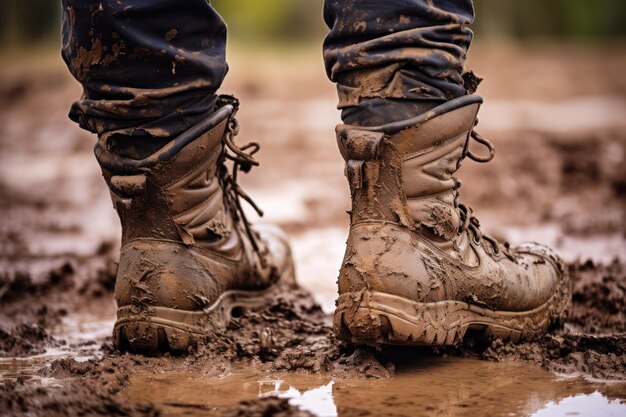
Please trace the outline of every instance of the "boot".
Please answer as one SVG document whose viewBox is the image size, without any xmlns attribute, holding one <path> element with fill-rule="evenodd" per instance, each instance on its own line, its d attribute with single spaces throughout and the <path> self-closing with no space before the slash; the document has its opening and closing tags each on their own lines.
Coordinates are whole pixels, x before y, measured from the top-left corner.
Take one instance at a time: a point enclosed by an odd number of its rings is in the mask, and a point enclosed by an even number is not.
<svg viewBox="0 0 626 417">
<path fill-rule="evenodd" d="M 532 243 L 511 249 L 481 232 L 478 221 L 469 207 L 459 203 L 459 181 L 453 176 L 466 156 L 478 162 L 485 162 L 493 158 L 493 145 L 473 131 L 482 98 L 471 95 L 452 100 L 412 119 L 375 127 L 337 126 L 338 146 L 346 162 L 346 172 L 352 196 L 351 224 L 345 255 L 338 280 L 339 294 L 334 321 L 335 332 L 342 339 L 364 344 L 453 345 L 460 343 L 468 330 L 482 338 L 493 337 L 518 341 L 540 334 L 563 316 L 570 299 L 570 285 L 567 269 L 562 260 L 548 248 Z M 491 154 L 480 158 L 469 150 L 470 138 L 485 145 Z"/>
<path fill-rule="evenodd" d="M 122 246 L 115 291 L 117 318 L 114 329 L 114 343 L 119 349 L 150 353 L 162 351 L 184 351 L 199 341 L 207 339 L 226 326 L 232 315 L 263 306 L 271 297 L 295 285 L 293 264 L 287 240 L 280 230 L 267 226 L 253 228 L 247 220 L 240 203 L 240 197 L 255 205 L 237 184 L 237 171 L 247 171 L 258 163 L 250 156 L 258 150 L 258 145 L 253 143 L 239 149 L 232 141 L 238 130 L 234 116 L 238 105 L 235 99 L 223 96 L 220 101 L 220 108 L 211 116 L 180 135 L 156 152 L 143 159 L 133 159 L 108 150 L 105 144 L 97 143 L 95 151 L 122 225 Z M 226 160 L 232 160 L 232 173 L 226 166 Z"/>
</svg>

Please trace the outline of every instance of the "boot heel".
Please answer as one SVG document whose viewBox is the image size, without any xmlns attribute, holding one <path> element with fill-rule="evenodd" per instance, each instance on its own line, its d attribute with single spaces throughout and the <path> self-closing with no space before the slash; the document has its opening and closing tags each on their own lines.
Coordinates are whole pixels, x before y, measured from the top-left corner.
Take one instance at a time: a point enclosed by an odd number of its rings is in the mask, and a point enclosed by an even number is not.
<svg viewBox="0 0 626 417">
<path fill-rule="evenodd" d="M 394 338 L 394 327 L 388 314 L 373 308 L 370 302 L 370 292 L 366 291 L 359 291 L 361 292 L 342 294 L 337 301 L 337 307 L 334 316 L 334 331 L 338 338 L 354 343 L 358 343 L 372 345 L 377 345 L 383 343 L 387 343 Z"/>
<path fill-rule="evenodd" d="M 343 310 L 337 310 L 334 317 L 334 326 L 335 332 L 339 338 L 350 342 L 374 345 L 382 343 L 387 343 L 390 339 L 390 334 L 393 334 L 393 327 L 388 316 L 377 311 L 362 307 L 355 311 Z"/>
<path fill-rule="evenodd" d="M 185 352 L 194 347 L 200 342 L 204 342 L 219 337 L 233 317 L 243 316 L 246 312 L 263 309 L 278 295 L 289 288 L 293 288 L 291 284 L 293 268 L 286 270 L 279 283 L 261 291 L 241 291 L 233 290 L 224 292 L 212 305 L 202 310 L 189 311 L 165 307 L 153 306 L 142 312 L 137 312 L 135 306 L 127 306 L 119 307 L 117 311 L 117 321 L 114 328 L 114 344 L 120 350 L 151 355 L 164 352 L 179 353 Z M 287 281 L 287 287 L 283 283 L 283 278 Z"/>
<path fill-rule="evenodd" d="M 160 324 L 151 322 L 148 320 L 141 321 L 129 321 L 116 326 L 114 330 L 114 344 L 119 350 L 146 354 L 156 354 L 168 352 L 175 353 L 181 353 L 186 351 L 197 343 L 198 340 L 189 332 Z"/>
</svg>

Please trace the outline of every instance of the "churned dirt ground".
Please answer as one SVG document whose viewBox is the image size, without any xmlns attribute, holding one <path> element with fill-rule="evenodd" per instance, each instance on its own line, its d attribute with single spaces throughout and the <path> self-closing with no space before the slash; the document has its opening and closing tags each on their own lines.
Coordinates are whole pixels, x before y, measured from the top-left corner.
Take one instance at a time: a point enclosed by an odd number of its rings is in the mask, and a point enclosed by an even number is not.
<svg viewBox="0 0 626 417">
<path fill-rule="evenodd" d="M 13 53 L 2 60 L 13 64 L 0 70 L 0 358 L 36 358 L 23 371 L 5 372 L 0 382 L 0 415 L 160 415 L 159 404 L 131 401 L 123 395 L 134 374 L 188 371 L 210 377 L 224 375 L 235 364 L 250 362 L 261 371 L 327 374 L 337 378 L 393 379 L 399 358 L 417 354 L 424 358 L 448 356 L 497 361 L 530 362 L 560 374 L 580 374 L 593 380 L 626 380 L 626 80 L 622 75 L 626 60 L 625 47 L 476 45 L 468 66 L 486 79 L 478 91 L 488 101 L 480 115 L 480 132 L 496 143 L 496 159 L 484 166 L 466 160 L 461 171 L 463 200 L 474 208 L 486 232 L 515 244 L 528 239 L 553 244 L 567 260 L 573 284 L 573 304 L 565 324 L 536 341 L 514 345 L 500 342 L 470 343 L 455 349 L 367 349 L 336 342 L 329 326 L 334 297 L 334 284 L 347 230 L 348 190 L 332 129 L 338 121 L 333 86 L 325 79 L 319 50 L 258 52 L 235 49 L 231 55 L 231 72 L 223 91 L 237 94 L 242 101 L 240 142 L 254 140 L 261 143 L 260 166 L 245 178 L 244 186 L 266 212 L 266 220 L 281 224 L 291 236 L 302 290 L 272 301 L 265 310 L 235 318 L 222 336 L 185 356 L 152 358 L 115 352 L 108 331 L 115 316 L 113 293 L 120 228 L 91 150 L 95 140 L 66 119 L 68 107 L 81 90 L 65 72 L 59 57 L 44 51 L 37 59 Z M 222 411 L 228 415 L 312 415 L 281 398 L 263 397 L 244 401 Z"/>
</svg>

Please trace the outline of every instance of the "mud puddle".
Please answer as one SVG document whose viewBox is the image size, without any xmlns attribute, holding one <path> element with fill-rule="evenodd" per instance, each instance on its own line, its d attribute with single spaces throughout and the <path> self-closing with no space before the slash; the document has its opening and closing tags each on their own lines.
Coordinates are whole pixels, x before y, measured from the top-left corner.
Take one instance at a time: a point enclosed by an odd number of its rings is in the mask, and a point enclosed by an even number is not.
<svg viewBox="0 0 626 417">
<path fill-rule="evenodd" d="M 471 343 L 457 348 L 431 349 L 383 347 L 379 350 L 349 345 L 336 340 L 329 325 L 330 318 L 304 289 L 276 297 L 265 309 L 235 317 L 224 332 L 188 355 L 179 356 L 147 357 L 116 352 L 110 344 L 112 300 L 91 301 L 92 308 L 75 309 L 50 327 L 46 337 L 36 346 L 43 354 L 0 359 L 0 413 L 43 415 L 50 408 L 73 412 L 65 415 L 111 415 L 110 408 L 117 410 L 116 415 L 151 415 L 162 410 L 165 415 L 339 415 L 388 415 L 390 408 L 396 416 L 431 415 L 492 415 L 515 416 L 602 415 L 626 415 L 626 367 L 624 304 L 626 268 L 619 260 L 607 265 L 590 262 L 569 264 L 573 287 L 573 304 L 563 329 L 556 329 L 538 340 L 515 345 L 498 341 L 482 347 Z M 8 333 L 17 339 L 22 333 Z M 270 408 L 275 413 L 259 413 Z"/>
<path fill-rule="evenodd" d="M 326 375 L 283 373 L 264 374 L 251 366 L 241 365 L 234 367 L 231 373 L 219 378 L 206 378 L 191 373 L 137 374 L 130 376 L 130 387 L 122 394 L 132 402 L 150 402 L 158 406 L 166 416 L 219 416 L 239 402 L 259 397 L 276 396 L 289 399 L 290 404 L 319 417 L 378 415 L 411 416 L 421 415 L 472 416 L 621 416 L 626 415 L 626 383 L 602 383 L 585 381 L 581 376 L 558 376 L 534 365 L 519 363 L 495 363 L 471 359 L 431 357 L 427 356 L 397 365 L 394 378 L 378 380 L 339 379 Z"/>
<path fill-rule="evenodd" d="M 42 349 L 42 353 L 23 357 L 16 357 L 0 358 L 0 381 L 20 378 L 37 380 L 41 382 L 54 382 L 54 378 L 41 377 L 38 372 L 57 359 L 70 358 L 77 362 L 83 362 L 92 359 L 102 358 L 101 343 L 109 338 L 114 321 L 109 311 L 105 311 L 101 314 L 86 311 L 81 313 L 76 312 L 62 318 L 58 324 L 51 327 L 49 336 L 53 342 Z"/>
</svg>

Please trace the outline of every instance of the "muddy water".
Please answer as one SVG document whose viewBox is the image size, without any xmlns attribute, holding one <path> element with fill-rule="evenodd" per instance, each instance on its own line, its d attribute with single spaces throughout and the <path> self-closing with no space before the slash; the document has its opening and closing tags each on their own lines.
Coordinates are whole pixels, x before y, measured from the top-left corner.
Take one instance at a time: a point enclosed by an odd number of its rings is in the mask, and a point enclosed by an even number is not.
<svg viewBox="0 0 626 417">
<path fill-rule="evenodd" d="M 44 382 L 54 383 L 55 378 L 40 378 L 37 373 L 56 359 L 69 357 L 79 362 L 101 357 L 100 342 L 110 335 L 114 322 L 108 307 L 98 313 L 84 309 L 64 317 L 59 324 L 51 328 L 51 335 L 58 340 L 62 340 L 62 344 L 47 347 L 44 353 L 35 356 L 0 358 L 0 382 L 20 377 L 39 380 L 40 379 Z"/>
<path fill-rule="evenodd" d="M 249 366 L 237 366 L 231 373 L 215 379 L 187 373 L 137 374 L 131 376 L 131 385 L 123 394 L 133 401 L 149 401 L 162 406 L 165 415 L 206 416 L 219 416 L 227 408 L 242 400 L 271 395 L 289 398 L 290 403 L 319 416 L 391 415 L 398 416 L 434 415 L 439 416 L 597 416 L 626 416 L 626 383 L 589 382 L 578 376 L 557 376 L 533 365 L 518 363 L 499 363 L 457 358 L 420 357 L 398 365 L 396 376 L 388 380 L 371 380 L 337 379 L 327 375 L 275 374 L 264 374 Z"/>
<path fill-rule="evenodd" d="M 268 373 L 253 365 L 237 363 L 220 377 L 210 377 L 191 372 L 135 373 L 130 375 L 130 384 L 120 395 L 124 399 L 140 403 L 150 402 L 161 408 L 164 416 L 219 416 L 238 402 L 266 396 L 277 396 L 289 399 L 290 403 L 319 416 L 393 415 L 398 416 L 534 416 L 543 417 L 566 416 L 626 416 L 626 382 L 594 381 L 575 375 L 557 375 L 532 364 L 519 362 L 492 362 L 468 358 L 440 357 L 421 351 L 399 349 L 395 375 L 389 379 L 342 379 L 328 374 Z M 61 380 L 40 377 L 40 369 L 53 360 L 63 356 L 71 356 L 80 362 L 91 356 L 80 356 L 80 338 L 69 337 L 71 346 L 49 349 L 45 354 L 27 358 L 0 359 L 0 380 L 20 377 L 33 378 L 46 386 L 62 384 Z M 88 333 L 99 334 L 111 323 L 104 321 L 75 321 L 70 315 L 58 329 L 68 335 L 73 333 L 67 329 L 73 326 Z"/>
</svg>

